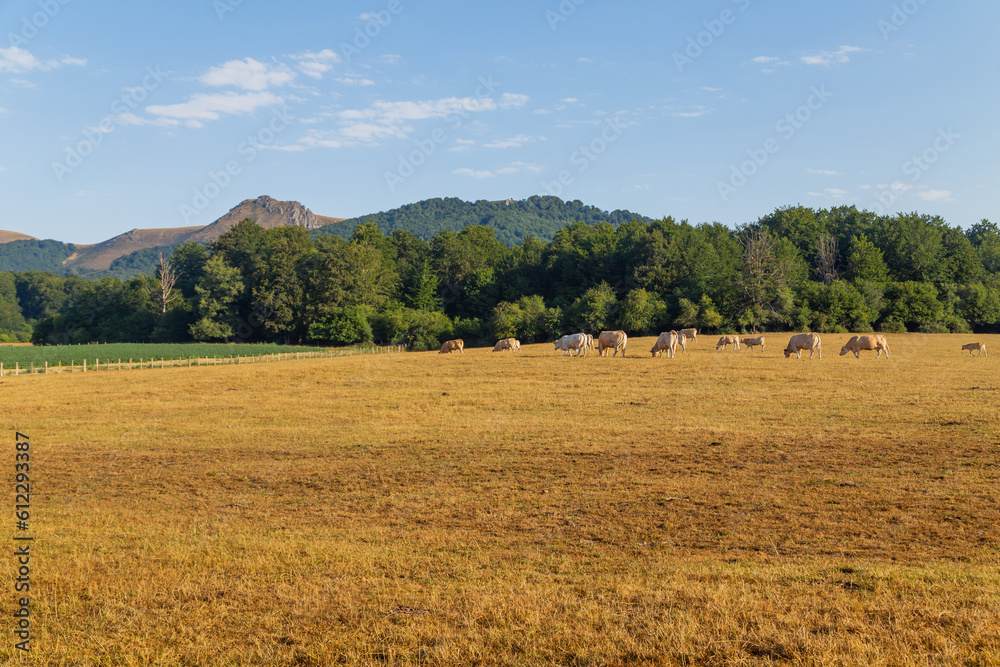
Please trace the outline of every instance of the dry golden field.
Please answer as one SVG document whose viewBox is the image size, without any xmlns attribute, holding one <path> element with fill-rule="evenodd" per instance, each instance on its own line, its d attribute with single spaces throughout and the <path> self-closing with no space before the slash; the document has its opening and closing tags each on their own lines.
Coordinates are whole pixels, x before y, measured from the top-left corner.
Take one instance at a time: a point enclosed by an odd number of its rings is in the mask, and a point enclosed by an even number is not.
<svg viewBox="0 0 1000 667">
<path fill-rule="evenodd" d="M 771 335 L 765 352 L 714 351 L 715 338 L 703 337 L 674 359 L 650 359 L 651 338 L 629 340 L 629 358 L 566 358 L 546 344 L 503 353 L 471 348 L 463 354 L 412 353 L 258 365 L 7 378 L 0 381 L 7 445 L 0 450 L 7 481 L 7 556 L 0 557 L 0 661 L 14 662 L 14 430 L 32 438 L 32 658 L 23 663 L 42 665 L 1000 665 L 1000 337 L 982 337 L 997 356 L 977 359 L 958 349 L 975 336 L 890 335 L 891 359 L 837 357 L 846 335 L 824 335 L 824 359 L 783 359 L 784 335 Z"/>
</svg>

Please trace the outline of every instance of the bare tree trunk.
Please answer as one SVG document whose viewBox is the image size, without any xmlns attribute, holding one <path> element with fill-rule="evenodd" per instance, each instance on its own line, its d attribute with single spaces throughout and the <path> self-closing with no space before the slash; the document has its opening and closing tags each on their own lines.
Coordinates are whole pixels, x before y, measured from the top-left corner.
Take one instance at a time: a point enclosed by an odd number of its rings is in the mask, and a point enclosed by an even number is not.
<svg viewBox="0 0 1000 667">
<path fill-rule="evenodd" d="M 167 258 L 166 260 L 161 251 L 156 276 L 158 284 L 145 283 L 146 290 L 150 297 L 160 308 L 161 315 L 166 313 L 170 303 L 174 301 L 180 296 L 174 289 L 180 275 Z"/>
<path fill-rule="evenodd" d="M 832 236 L 820 236 L 815 271 L 827 286 L 839 278 L 839 274 L 836 268 L 839 252 L 839 246 L 837 238 Z"/>
</svg>

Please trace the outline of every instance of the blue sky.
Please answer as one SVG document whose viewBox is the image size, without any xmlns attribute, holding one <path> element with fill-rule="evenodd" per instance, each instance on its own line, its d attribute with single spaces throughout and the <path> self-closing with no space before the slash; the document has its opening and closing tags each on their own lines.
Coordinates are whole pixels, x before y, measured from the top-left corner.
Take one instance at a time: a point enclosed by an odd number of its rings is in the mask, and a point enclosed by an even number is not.
<svg viewBox="0 0 1000 667">
<path fill-rule="evenodd" d="M 242 200 L 264 194 L 302 202 L 317 214 L 347 218 L 433 197 L 494 200 L 550 193 L 610 210 L 622 208 L 650 216 L 741 225 L 784 205 L 832 206 L 850 203 L 870 210 L 933 213 L 965 228 L 985 217 L 1000 222 L 997 107 L 999 2 L 955 0 L 845 0 L 835 3 L 771 2 L 760 0 L 607 3 L 594 0 L 513 0 L 502 3 L 339 2 L 234 0 L 176 0 L 170 3 L 67 0 L 4 0 L 0 10 L 0 228 L 77 243 L 93 243 L 134 228 L 208 225 Z"/>
</svg>

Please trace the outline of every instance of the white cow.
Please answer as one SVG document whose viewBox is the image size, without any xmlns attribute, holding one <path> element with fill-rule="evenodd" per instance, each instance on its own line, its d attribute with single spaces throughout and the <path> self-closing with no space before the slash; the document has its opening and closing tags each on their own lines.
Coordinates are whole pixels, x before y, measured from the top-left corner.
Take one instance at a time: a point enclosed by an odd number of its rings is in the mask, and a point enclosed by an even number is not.
<svg viewBox="0 0 1000 667">
<path fill-rule="evenodd" d="M 758 346 L 760 347 L 761 351 L 763 351 L 765 347 L 765 336 L 758 336 L 756 337 L 747 337 L 741 338 L 741 344 L 751 351 L 753 350 L 753 347 Z"/>
<path fill-rule="evenodd" d="M 873 335 L 853 336 L 842 348 L 839 356 L 843 356 L 850 352 L 854 354 L 856 358 L 860 358 L 860 351 L 865 350 L 877 350 L 876 358 L 879 358 L 884 351 L 887 360 L 889 357 L 889 351 L 885 336 L 878 334 Z"/>
<path fill-rule="evenodd" d="M 505 351 L 507 350 L 516 351 L 520 349 L 520 344 L 518 340 L 514 338 L 506 338 L 504 339 L 500 339 L 495 345 L 493 352 Z"/>
<path fill-rule="evenodd" d="M 729 345 L 733 345 L 735 350 L 740 350 L 740 337 L 735 335 L 723 335 L 718 341 L 716 349 L 727 349 Z"/>
<path fill-rule="evenodd" d="M 598 350 L 601 356 L 605 357 L 605 351 L 609 349 L 614 349 L 613 356 L 617 356 L 619 349 L 623 352 L 623 357 L 626 357 L 627 335 L 624 331 L 618 330 L 616 331 L 602 331 L 597 340 Z"/>
<path fill-rule="evenodd" d="M 682 329 L 679 333 L 693 342 L 696 342 L 697 334 L 697 328 L 688 328 L 686 329 Z"/>
<path fill-rule="evenodd" d="M 815 352 L 819 352 L 819 359 L 822 359 L 821 344 L 819 335 L 814 333 L 792 335 L 788 344 L 784 351 L 785 358 L 789 358 L 794 353 L 797 358 L 801 358 L 801 351 L 809 349 L 810 353 L 810 360 Z"/>
<path fill-rule="evenodd" d="M 578 333 L 579 334 L 564 335 L 558 340 L 554 342 L 554 351 L 563 350 L 565 356 L 570 354 L 572 350 L 577 350 L 576 356 L 586 356 L 587 350 L 587 339 L 586 334 Z"/>
<path fill-rule="evenodd" d="M 654 358 L 659 355 L 661 359 L 665 350 L 670 358 L 674 358 L 678 341 L 685 339 L 675 331 L 661 333 L 651 349 L 651 353 Z"/>
</svg>

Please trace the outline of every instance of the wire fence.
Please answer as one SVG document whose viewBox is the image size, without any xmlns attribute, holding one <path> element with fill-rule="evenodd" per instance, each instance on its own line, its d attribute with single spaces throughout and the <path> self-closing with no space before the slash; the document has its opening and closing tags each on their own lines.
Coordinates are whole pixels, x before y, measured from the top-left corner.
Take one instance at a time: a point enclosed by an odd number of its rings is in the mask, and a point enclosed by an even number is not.
<svg viewBox="0 0 1000 667">
<path fill-rule="evenodd" d="M 370 346 L 332 350 L 250 355 L 216 356 L 194 356 L 170 359 L 164 357 L 156 358 L 103 359 L 95 357 L 92 364 L 88 358 L 79 363 L 75 361 L 37 364 L 31 363 L 24 365 L 16 363 L 11 367 L 0 362 L 0 377 L 18 376 L 28 374 L 39 374 L 108 371 L 122 371 L 163 368 L 256 364 L 308 359 L 317 359 L 350 356 L 388 354 L 406 352 L 406 345 Z"/>
</svg>

